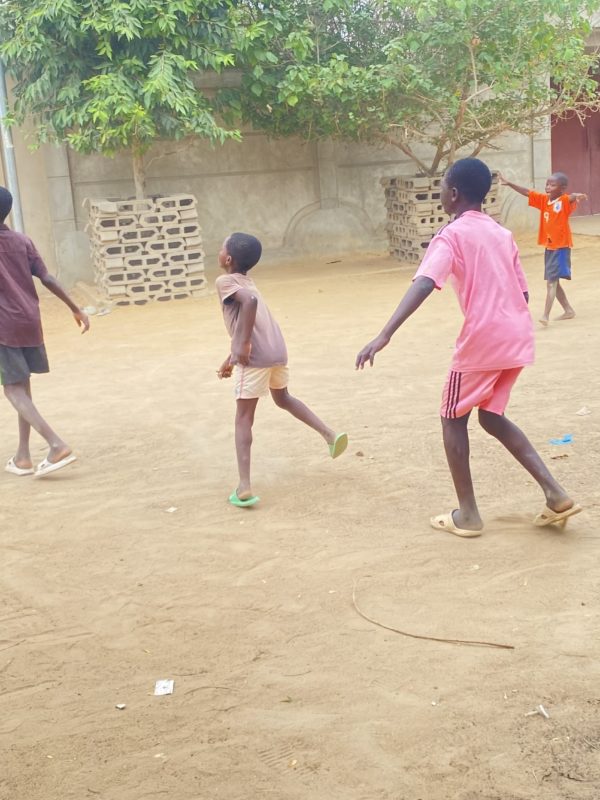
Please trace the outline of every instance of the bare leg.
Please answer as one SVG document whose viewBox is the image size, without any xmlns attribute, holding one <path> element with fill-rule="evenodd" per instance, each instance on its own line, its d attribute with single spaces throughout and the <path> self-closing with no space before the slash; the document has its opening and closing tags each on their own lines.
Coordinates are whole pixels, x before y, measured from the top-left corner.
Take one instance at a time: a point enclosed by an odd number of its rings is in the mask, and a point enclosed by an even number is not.
<svg viewBox="0 0 600 800">
<path fill-rule="evenodd" d="M 336 434 L 301 401 L 290 395 L 287 388 L 283 389 L 271 389 L 271 394 L 274 401 L 277 406 L 287 411 L 295 417 L 319 433 L 329 445 L 335 441 Z"/>
<path fill-rule="evenodd" d="M 565 320 L 575 318 L 575 312 L 568 300 L 563 287 L 558 280 L 556 291 L 556 298 L 564 310 L 564 313 L 556 318 L 558 320 Z"/>
<path fill-rule="evenodd" d="M 479 414 L 479 422 L 486 432 L 498 439 L 513 456 L 532 476 L 543 490 L 547 506 L 551 509 L 558 512 L 565 511 L 573 506 L 574 502 L 553 477 L 530 442 L 522 431 L 513 423 L 504 416 L 480 409 Z"/>
<path fill-rule="evenodd" d="M 32 467 L 33 463 L 31 457 L 29 444 L 30 438 L 31 426 L 27 420 L 19 414 L 18 417 L 19 441 L 14 461 L 17 466 L 23 469 L 28 469 Z M 27 395 L 31 400 L 31 389 L 30 378 L 23 382 Z"/>
<path fill-rule="evenodd" d="M 19 432 L 20 436 L 19 449 L 17 454 L 18 458 L 24 445 L 28 458 L 31 466 L 29 452 L 29 435 L 31 427 L 45 439 L 49 447 L 48 460 L 54 463 L 68 456 L 71 452 L 70 447 L 55 433 L 41 416 L 33 403 L 31 396 L 30 382 L 28 381 L 7 385 L 3 388 L 5 395 L 19 415 Z"/>
<path fill-rule="evenodd" d="M 557 292 L 558 281 L 547 281 L 547 292 L 544 312 L 539 321 L 545 326 L 548 324 L 550 312 L 556 296 Z"/>
<path fill-rule="evenodd" d="M 258 398 L 251 399 L 237 399 L 235 430 L 235 439 L 239 478 L 239 484 L 237 490 L 238 497 L 242 500 L 252 497 L 252 493 L 250 476 L 252 433 L 252 429 Z"/>
<path fill-rule="evenodd" d="M 457 527 L 467 530 L 481 530 L 483 526 L 475 498 L 469 462 L 470 448 L 467 427 L 470 413 L 455 419 L 441 418 L 442 424 L 444 445 L 447 459 L 459 503 L 459 509 L 453 512 L 453 521 Z"/>
</svg>

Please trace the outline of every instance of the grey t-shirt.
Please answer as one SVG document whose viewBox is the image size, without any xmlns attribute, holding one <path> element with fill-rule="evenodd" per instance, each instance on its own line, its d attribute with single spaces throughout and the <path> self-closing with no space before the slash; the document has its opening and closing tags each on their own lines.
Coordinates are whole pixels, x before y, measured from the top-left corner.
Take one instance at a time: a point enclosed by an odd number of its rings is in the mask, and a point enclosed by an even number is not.
<svg viewBox="0 0 600 800">
<path fill-rule="evenodd" d="M 270 312 L 252 279 L 246 275 L 238 273 L 220 275 L 215 282 L 223 312 L 224 320 L 227 329 L 232 339 L 235 333 L 241 305 L 235 301 L 234 295 L 240 289 L 244 289 L 252 293 L 257 299 L 257 307 L 255 323 L 251 336 L 251 350 L 248 367 L 262 367 L 282 366 L 287 364 L 287 351 L 284 339 L 280 329 Z"/>
</svg>

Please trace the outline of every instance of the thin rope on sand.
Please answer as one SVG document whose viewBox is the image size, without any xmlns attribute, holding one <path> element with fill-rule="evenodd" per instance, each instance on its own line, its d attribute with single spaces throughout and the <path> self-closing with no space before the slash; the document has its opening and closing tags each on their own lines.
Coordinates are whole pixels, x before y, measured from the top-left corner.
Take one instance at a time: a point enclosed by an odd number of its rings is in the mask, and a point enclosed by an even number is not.
<svg viewBox="0 0 600 800">
<path fill-rule="evenodd" d="M 456 639 L 452 638 L 443 638 L 408 632 L 382 623 L 370 617 L 361 610 L 358 605 L 356 599 L 356 594 L 357 582 L 355 581 L 353 586 L 352 599 L 353 606 L 355 610 L 363 619 L 377 626 L 395 633 L 411 638 L 430 641 L 461 645 L 485 647 L 512 650 L 516 649 L 513 645 L 497 643 L 485 641 Z"/>
</svg>

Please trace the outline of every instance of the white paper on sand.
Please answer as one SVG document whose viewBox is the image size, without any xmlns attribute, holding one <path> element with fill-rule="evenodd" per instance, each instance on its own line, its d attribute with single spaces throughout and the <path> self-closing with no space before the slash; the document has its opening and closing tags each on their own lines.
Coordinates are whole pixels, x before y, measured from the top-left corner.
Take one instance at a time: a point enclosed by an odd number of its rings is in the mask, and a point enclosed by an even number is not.
<svg viewBox="0 0 600 800">
<path fill-rule="evenodd" d="M 174 690 L 174 680 L 163 679 L 156 681 L 155 685 L 154 696 L 168 695 L 173 694 Z"/>
</svg>

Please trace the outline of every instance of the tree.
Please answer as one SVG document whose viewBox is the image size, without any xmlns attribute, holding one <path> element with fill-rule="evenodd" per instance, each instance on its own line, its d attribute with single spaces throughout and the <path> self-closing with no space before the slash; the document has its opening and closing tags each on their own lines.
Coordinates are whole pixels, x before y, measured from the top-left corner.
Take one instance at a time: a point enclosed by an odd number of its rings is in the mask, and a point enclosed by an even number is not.
<svg viewBox="0 0 600 800">
<path fill-rule="evenodd" d="M 0 54 L 15 82 L 13 91 L 15 100 L 10 121 L 19 123 L 33 117 L 36 143 L 51 141 L 66 143 L 79 152 L 112 155 L 121 150 L 131 151 L 137 197 L 145 195 L 144 153 L 158 139 L 180 139 L 193 134 L 217 143 L 240 138 L 239 130 L 224 125 L 215 113 L 214 98 L 199 89 L 194 79 L 202 69 L 219 72 L 234 63 L 234 49 L 256 35 L 256 27 L 233 28 L 229 17 L 233 0 L 4 0 L 0 5 Z"/>
<path fill-rule="evenodd" d="M 276 136 L 332 137 L 394 145 L 412 159 L 422 173 L 433 175 L 457 154 L 474 155 L 495 146 L 499 136 L 507 132 L 534 133 L 547 123 L 549 116 L 560 117 L 572 111 L 582 117 L 600 107 L 596 83 L 590 74 L 598 64 L 597 55 L 585 51 L 585 39 L 591 29 L 586 18 L 598 3 L 586 0 L 557 0 L 549 6 L 546 0 L 364 0 L 324 0 L 321 15 L 315 14 L 316 2 L 298 0 L 296 30 L 262 28 L 275 57 L 270 65 L 250 63 L 240 96 L 243 113 L 258 127 Z M 428 160 L 415 151 L 416 142 L 430 145 Z"/>
</svg>

